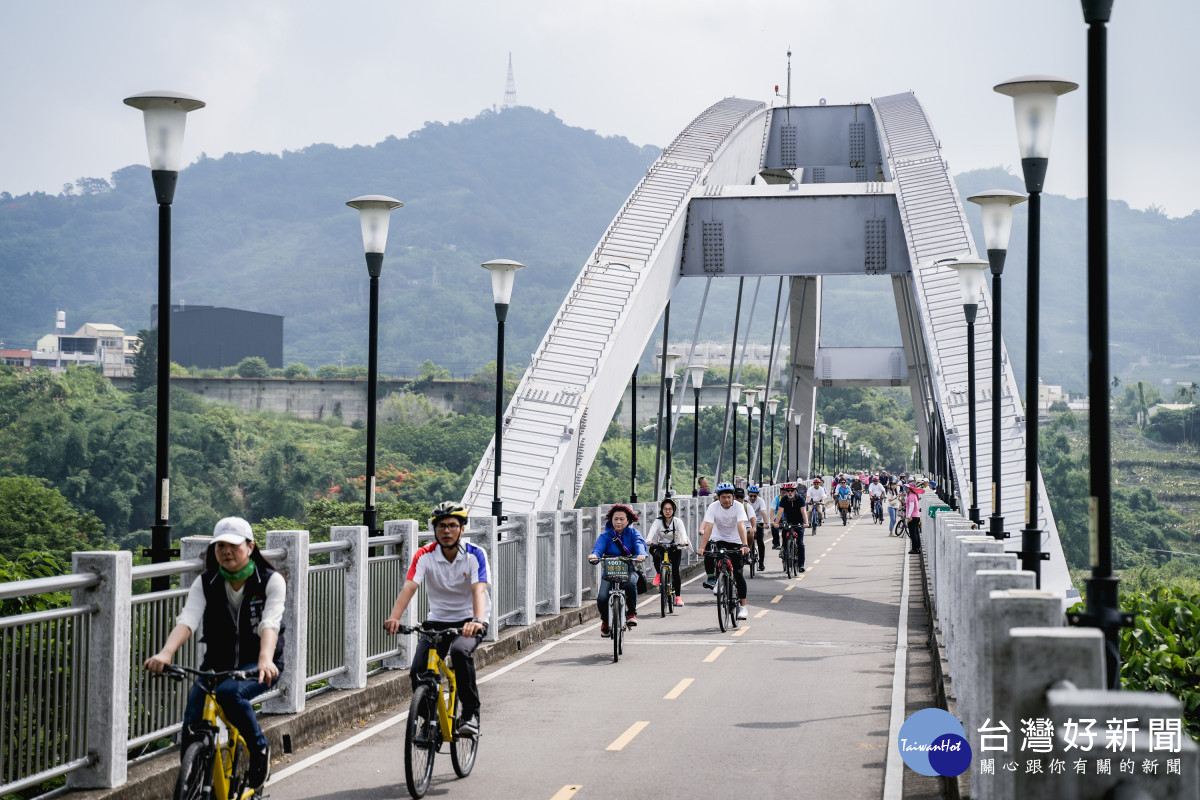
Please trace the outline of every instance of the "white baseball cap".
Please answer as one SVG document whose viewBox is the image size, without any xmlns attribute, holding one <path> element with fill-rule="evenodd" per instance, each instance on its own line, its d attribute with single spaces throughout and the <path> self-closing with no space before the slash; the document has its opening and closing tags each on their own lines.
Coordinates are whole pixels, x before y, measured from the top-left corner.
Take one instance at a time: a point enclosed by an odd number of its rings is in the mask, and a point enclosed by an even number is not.
<svg viewBox="0 0 1200 800">
<path fill-rule="evenodd" d="M 224 542 L 231 544 L 241 544 L 247 542 L 255 542 L 251 526 L 245 519 L 238 517 L 227 517 L 222 519 L 215 525 L 213 535 L 213 543 Z"/>
</svg>

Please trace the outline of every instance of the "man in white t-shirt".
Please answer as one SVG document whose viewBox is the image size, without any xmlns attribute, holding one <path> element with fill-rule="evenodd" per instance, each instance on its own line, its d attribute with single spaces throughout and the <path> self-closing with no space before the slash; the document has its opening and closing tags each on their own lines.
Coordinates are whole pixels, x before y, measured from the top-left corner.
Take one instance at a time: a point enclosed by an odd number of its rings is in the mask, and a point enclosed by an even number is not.
<svg viewBox="0 0 1200 800">
<path fill-rule="evenodd" d="M 737 592 L 741 607 L 738 618 L 747 619 L 746 600 L 747 585 L 742 572 L 742 556 L 748 552 L 746 525 L 747 517 L 743 504 L 734 502 L 734 487 L 728 483 L 720 483 L 717 488 L 718 501 L 709 505 L 700 528 L 701 538 L 699 553 L 704 555 L 707 578 L 704 588 L 714 588 L 716 575 L 716 555 L 709 552 L 708 546 L 711 538 L 714 551 L 724 551 L 732 562 Z"/>
<path fill-rule="evenodd" d="M 748 523 L 748 534 L 756 538 L 758 547 L 759 570 L 765 570 L 765 529 L 770 523 L 770 517 L 766 502 L 760 495 L 760 488 L 756 485 L 752 485 L 747 488 L 747 505 L 752 509 Z"/>
<path fill-rule="evenodd" d="M 818 477 L 814 477 L 806 494 L 806 499 L 811 508 L 818 514 L 820 519 L 823 520 L 825 509 L 825 504 L 828 499 L 828 494 L 822 484 L 822 480 Z"/>
<path fill-rule="evenodd" d="M 473 738 L 479 735 L 479 713 L 480 705 L 473 654 L 487 631 L 491 605 L 488 589 L 490 578 L 486 551 L 462 539 L 468 519 L 467 509 L 455 502 L 444 502 L 434 508 L 430 521 L 434 529 L 435 541 L 419 549 L 414 555 L 403 586 L 383 628 L 392 635 L 399 630 L 402 614 L 415 596 L 419 587 L 424 584 L 430 612 L 423 626 L 435 630 L 461 628 L 461 634 L 452 641 L 445 656 L 452 664 L 463 709 L 456 735 Z M 415 689 L 427 665 L 429 641 L 421 636 L 414 650 L 410 678 Z"/>
</svg>

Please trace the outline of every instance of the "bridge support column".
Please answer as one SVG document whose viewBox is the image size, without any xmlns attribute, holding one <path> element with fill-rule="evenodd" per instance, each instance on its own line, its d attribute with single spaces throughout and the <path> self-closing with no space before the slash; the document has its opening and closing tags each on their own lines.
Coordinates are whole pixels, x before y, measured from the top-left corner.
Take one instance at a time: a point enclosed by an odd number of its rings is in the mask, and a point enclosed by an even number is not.
<svg viewBox="0 0 1200 800">
<path fill-rule="evenodd" d="M 128 726 L 131 635 L 131 617 L 130 613 L 132 554 L 129 550 L 112 552 L 77 552 L 72 555 L 72 573 L 93 573 L 101 577 L 100 584 L 72 591 L 72 607 L 95 605 L 97 610 L 90 618 L 87 646 L 87 693 L 88 701 L 86 735 L 87 753 L 94 759 L 92 763 L 68 774 L 68 786 L 75 788 L 110 788 L 124 784 L 127 776 L 127 757 L 126 742 Z"/>
<path fill-rule="evenodd" d="M 346 672 L 330 677 L 329 684 L 338 689 L 361 689 L 367 686 L 367 666 L 369 605 L 368 562 L 368 528 L 364 526 L 336 526 L 331 529 L 331 541 L 348 541 L 350 549 L 331 553 L 331 564 L 345 564 L 344 589 L 344 631 L 343 656 Z"/>
<path fill-rule="evenodd" d="M 274 567 L 286 577 L 288 601 L 285 605 L 283 622 L 286 627 L 284 639 L 284 669 L 275 687 L 281 692 L 278 696 L 264 701 L 262 710 L 269 713 L 298 713 L 305 708 L 309 566 L 309 531 L 269 531 L 266 535 L 266 549 L 284 548 L 284 557 L 273 560 Z"/>
<path fill-rule="evenodd" d="M 416 520 L 388 520 L 383 523 L 384 538 L 399 537 L 399 544 L 384 545 L 384 555 L 401 555 L 400 579 L 397 584 L 384 590 L 389 601 L 394 603 L 395 598 L 404 584 L 408 568 L 418 548 L 417 535 L 418 526 Z M 385 657 L 382 663 L 386 669 L 409 669 L 416 642 L 416 634 L 397 634 L 400 652 L 396 655 Z M 402 615 L 401 622 L 407 626 L 417 625 L 416 603 L 410 603 Z M 379 587 L 371 587 L 371 592 L 379 591 Z"/>
</svg>

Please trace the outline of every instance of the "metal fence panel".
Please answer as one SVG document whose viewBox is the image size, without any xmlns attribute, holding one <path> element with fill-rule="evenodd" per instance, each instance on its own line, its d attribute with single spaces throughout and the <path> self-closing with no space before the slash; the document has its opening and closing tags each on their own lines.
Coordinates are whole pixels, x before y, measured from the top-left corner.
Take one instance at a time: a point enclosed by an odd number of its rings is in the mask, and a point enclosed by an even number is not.
<svg viewBox="0 0 1200 800">
<path fill-rule="evenodd" d="M 160 650 L 174 626 L 188 593 L 187 588 L 133 596 L 131 604 L 131 652 L 130 659 L 128 748 L 132 749 L 172 734 L 181 727 L 190 682 L 172 680 L 152 675 L 142 668 L 145 660 Z M 194 668 L 198 667 L 197 636 L 192 636 L 176 653 L 172 663 Z"/>
<path fill-rule="evenodd" d="M 407 567 L 405 555 L 388 555 L 371 558 L 368 565 L 369 599 L 367 643 L 367 661 L 371 662 L 400 653 L 400 642 L 396 637 L 388 635 L 383 629 L 383 623 L 390 614 L 398 594 L 404 583 Z"/>
<path fill-rule="evenodd" d="M 311 683 L 344 669 L 343 641 L 345 636 L 345 565 L 334 565 L 319 565 L 310 567 L 308 594 L 308 617 L 307 621 L 308 643 L 306 658 L 306 679 Z"/>
</svg>

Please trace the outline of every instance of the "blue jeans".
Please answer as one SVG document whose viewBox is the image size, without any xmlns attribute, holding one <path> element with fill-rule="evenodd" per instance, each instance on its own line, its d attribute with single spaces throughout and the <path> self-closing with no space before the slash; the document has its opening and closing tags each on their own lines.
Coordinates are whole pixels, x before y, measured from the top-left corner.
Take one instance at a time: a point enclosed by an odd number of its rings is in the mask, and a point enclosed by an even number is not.
<svg viewBox="0 0 1200 800">
<path fill-rule="evenodd" d="M 892 507 L 888 507 L 889 517 L 889 532 L 893 531 L 896 524 L 897 518 L 897 509 Z"/>
<path fill-rule="evenodd" d="M 252 752 L 256 749 L 260 752 L 266 748 L 267 741 L 257 721 L 253 708 L 253 699 L 268 690 L 273 684 L 262 684 L 255 680 L 237 680 L 230 677 L 217 686 L 215 696 L 229 722 L 234 725 L 248 744 Z M 183 720 L 185 745 L 188 740 L 187 735 L 188 726 L 200 721 L 202 717 L 206 693 L 197 681 L 193 686 L 188 697 Z M 252 662 L 239 669 L 252 670 L 257 668 L 257 662 Z"/>
<path fill-rule="evenodd" d="M 609 599 L 612 589 L 612 582 L 605 580 L 601 580 L 597 600 L 601 622 L 608 623 Z M 626 613 L 636 613 L 637 589 L 637 571 L 631 571 L 630 579 L 622 586 L 626 599 Z"/>
</svg>

